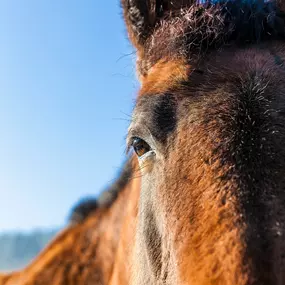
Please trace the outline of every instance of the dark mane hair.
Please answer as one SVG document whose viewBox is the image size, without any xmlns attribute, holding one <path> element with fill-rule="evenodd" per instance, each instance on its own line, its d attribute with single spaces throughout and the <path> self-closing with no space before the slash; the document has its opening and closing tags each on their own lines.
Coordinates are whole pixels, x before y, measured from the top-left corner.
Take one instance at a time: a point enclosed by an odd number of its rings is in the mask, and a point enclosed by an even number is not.
<svg viewBox="0 0 285 285">
<path fill-rule="evenodd" d="M 262 0 L 207 1 L 202 4 L 199 0 L 194 4 L 188 4 L 183 8 L 168 12 L 156 25 L 152 36 L 148 38 L 145 44 L 145 53 L 149 66 L 163 58 L 170 58 L 188 55 L 192 59 L 212 49 L 216 49 L 222 46 L 235 44 L 242 45 L 251 44 L 278 39 L 285 39 L 285 11 L 281 11 L 280 5 L 276 2 L 272 1 L 267 2 Z"/>
<path fill-rule="evenodd" d="M 72 224 L 76 224 L 81 223 L 88 217 L 92 214 L 99 208 L 107 208 L 111 206 L 116 199 L 120 192 L 124 189 L 132 175 L 133 172 L 131 159 L 128 159 L 121 170 L 117 178 L 113 184 L 100 194 L 100 195 L 97 199 L 92 197 L 86 197 L 82 199 L 75 205 L 71 211 L 69 218 L 69 222 Z"/>
</svg>

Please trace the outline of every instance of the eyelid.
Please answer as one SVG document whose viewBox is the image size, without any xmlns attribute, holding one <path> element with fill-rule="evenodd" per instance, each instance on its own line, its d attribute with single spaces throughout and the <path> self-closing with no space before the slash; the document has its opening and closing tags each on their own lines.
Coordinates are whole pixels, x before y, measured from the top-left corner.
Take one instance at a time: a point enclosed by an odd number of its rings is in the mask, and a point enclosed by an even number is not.
<svg viewBox="0 0 285 285">
<path fill-rule="evenodd" d="M 131 149 L 134 138 L 138 137 L 139 138 L 141 137 L 136 135 L 135 135 L 133 131 L 134 130 L 130 128 L 127 135 L 126 141 L 127 149 L 127 153 L 129 153 L 130 149 Z"/>
<path fill-rule="evenodd" d="M 131 148 L 132 148 L 133 141 L 136 137 L 140 138 L 137 136 L 129 136 L 128 134 L 127 138 L 127 142 L 126 144 L 127 146 L 126 151 L 127 155 L 129 153 Z"/>
<path fill-rule="evenodd" d="M 134 138 L 139 138 L 145 140 L 144 138 L 144 134 L 145 132 L 143 130 L 139 129 L 133 127 L 131 123 L 131 126 L 129 128 L 126 141 L 127 145 L 127 152 L 129 151 L 132 146 L 132 145 Z"/>
<path fill-rule="evenodd" d="M 145 159 L 150 157 L 154 157 L 156 154 L 154 150 L 150 150 L 150 151 L 146 153 L 140 157 L 137 158 L 141 161 Z"/>
</svg>

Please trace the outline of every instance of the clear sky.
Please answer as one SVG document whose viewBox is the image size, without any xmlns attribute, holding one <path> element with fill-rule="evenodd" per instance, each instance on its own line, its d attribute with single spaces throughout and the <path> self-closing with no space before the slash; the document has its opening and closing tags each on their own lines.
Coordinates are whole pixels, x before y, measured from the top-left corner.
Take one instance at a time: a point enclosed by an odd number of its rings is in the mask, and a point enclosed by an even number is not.
<svg viewBox="0 0 285 285">
<path fill-rule="evenodd" d="M 28 230 L 34 228 L 45 228 L 63 225 L 72 206 L 82 197 L 89 195 L 96 195 L 109 184 L 116 175 L 124 158 L 126 132 L 138 85 L 135 75 L 134 56 L 133 50 L 128 42 L 119 4 L 119 0 L 106 1 L 90 0 L 1 0 L 0 5 L 0 192 L 0 232 L 4 230 Z"/>
</svg>

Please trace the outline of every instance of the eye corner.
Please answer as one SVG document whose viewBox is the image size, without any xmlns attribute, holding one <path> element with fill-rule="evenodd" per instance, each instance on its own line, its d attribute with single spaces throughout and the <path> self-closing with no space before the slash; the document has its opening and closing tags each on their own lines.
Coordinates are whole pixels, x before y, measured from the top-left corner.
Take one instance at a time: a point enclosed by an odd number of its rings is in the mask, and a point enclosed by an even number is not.
<svg viewBox="0 0 285 285">
<path fill-rule="evenodd" d="M 127 135 L 129 136 L 127 136 L 126 145 L 126 152 L 127 154 L 130 153 L 133 147 L 133 142 L 135 137 L 136 139 L 136 136 Z"/>
</svg>

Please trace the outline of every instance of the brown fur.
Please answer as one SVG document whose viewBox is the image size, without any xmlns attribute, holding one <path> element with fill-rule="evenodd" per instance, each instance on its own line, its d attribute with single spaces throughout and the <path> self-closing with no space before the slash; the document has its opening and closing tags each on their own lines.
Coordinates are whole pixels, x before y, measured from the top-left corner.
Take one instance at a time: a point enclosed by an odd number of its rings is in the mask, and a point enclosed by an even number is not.
<svg viewBox="0 0 285 285">
<path fill-rule="evenodd" d="M 285 140 L 285 92 L 285 72 L 283 66 L 276 64 L 275 54 L 285 59 L 285 46 L 281 43 L 271 43 L 268 50 L 255 47 L 244 49 L 231 49 L 217 52 L 203 65 L 204 73 L 190 72 L 187 84 L 182 80 L 180 85 L 170 86 L 163 93 L 170 93 L 177 99 L 177 129 L 168 135 L 167 144 L 161 145 L 156 140 L 151 144 L 156 151 L 156 162 L 150 161 L 151 167 L 143 172 L 138 235 L 134 260 L 135 266 L 132 284 L 224 284 L 285 284 L 285 262 L 284 258 L 285 246 L 282 236 L 285 228 L 285 197 L 284 193 L 285 182 L 283 175 L 285 155 L 281 141 Z M 151 134 L 155 133 L 151 112 L 157 112 L 157 105 L 146 106 L 148 111 L 143 110 L 146 100 L 137 106 L 131 132 L 150 142 L 150 137 L 137 128 L 147 128 Z M 160 93 L 149 95 L 155 97 L 166 96 Z M 147 233 L 150 229 L 156 235 Z"/>
<path fill-rule="evenodd" d="M 189 66 L 184 62 L 180 60 L 174 60 L 169 62 L 167 61 L 160 61 L 151 68 L 148 74 L 142 81 L 144 87 L 140 90 L 140 94 L 144 95 L 147 94 L 156 94 L 163 93 L 170 88 L 173 88 L 182 81 L 186 81 L 190 70 L 190 66 Z"/>
<path fill-rule="evenodd" d="M 134 266 L 131 283 L 135 285 L 152 284 L 230 285 L 285 284 L 285 244 L 282 237 L 285 229 L 285 180 L 283 176 L 285 165 L 285 154 L 282 142 L 285 138 L 285 72 L 284 68 L 285 50 L 285 31 L 284 14 L 271 2 L 250 5 L 235 1 L 216 5 L 186 4 L 182 10 L 167 10 L 139 47 L 138 70 L 141 74 L 142 86 L 129 133 L 129 143 L 135 137 L 139 137 L 149 144 L 154 153 L 151 157 L 141 158 L 142 174 L 142 186 L 140 198 L 138 224 L 133 262 Z M 278 5 L 281 9 L 285 3 L 280 1 Z"/>
</svg>

